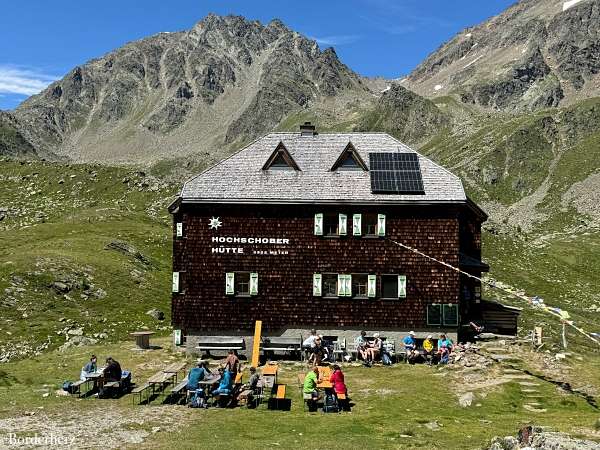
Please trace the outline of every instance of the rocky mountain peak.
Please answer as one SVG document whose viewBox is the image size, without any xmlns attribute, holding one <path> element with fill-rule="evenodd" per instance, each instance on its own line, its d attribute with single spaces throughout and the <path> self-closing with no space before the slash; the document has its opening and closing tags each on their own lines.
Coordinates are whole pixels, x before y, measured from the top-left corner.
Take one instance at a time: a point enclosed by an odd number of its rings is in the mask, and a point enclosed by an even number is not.
<svg viewBox="0 0 600 450">
<path fill-rule="evenodd" d="M 38 95 L 29 98 L 13 113 L 21 127 L 36 131 L 35 146 L 67 156 L 85 160 L 144 161 L 198 152 L 200 148 L 215 149 L 238 140 L 250 139 L 273 128 L 286 116 L 319 100 L 345 90 L 368 93 L 360 78 L 340 62 L 332 48 L 321 52 L 316 42 L 291 30 L 277 19 L 266 25 L 238 16 L 221 16 L 210 13 L 187 32 L 161 33 L 126 45 L 101 57 L 80 65 Z"/>
<path fill-rule="evenodd" d="M 465 30 L 443 45 L 414 70 L 405 85 L 419 94 L 431 97 L 453 94 L 466 101 L 488 108 L 508 110 L 529 110 L 571 103 L 581 99 L 600 94 L 600 0 L 561 1 L 557 0 L 522 0 L 499 15 L 479 25 Z"/>
</svg>

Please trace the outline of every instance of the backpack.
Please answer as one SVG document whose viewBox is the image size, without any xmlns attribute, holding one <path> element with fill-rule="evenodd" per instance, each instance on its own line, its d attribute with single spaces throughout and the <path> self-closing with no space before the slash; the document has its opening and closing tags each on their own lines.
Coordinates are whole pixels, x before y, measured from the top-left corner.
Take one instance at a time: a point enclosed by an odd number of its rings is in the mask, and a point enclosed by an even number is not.
<svg viewBox="0 0 600 450">
<path fill-rule="evenodd" d="M 190 408 L 205 408 L 208 406 L 203 391 L 199 389 L 195 391 L 191 398 L 189 405 Z"/>
<path fill-rule="evenodd" d="M 392 363 L 390 356 L 389 357 L 388 353 L 382 353 L 381 359 L 384 366 L 385 365 L 391 365 Z"/>
<path fill-rule="evenodd" d="M 70 394 L 74 394 L 76 390 L 76 389 L 71 381 L 65 381 L 64 383 L 63 381 L 62 389 Z"/>
<path fill-rule="evenodd" d="M 327 393 L 325 397 L 324 403 L 323 410 L 326 413 L 335 413 L 339 412 L 339 408 L 338 404 L 337 399 L 334 394 L 330 393 Z"/>
</svg>

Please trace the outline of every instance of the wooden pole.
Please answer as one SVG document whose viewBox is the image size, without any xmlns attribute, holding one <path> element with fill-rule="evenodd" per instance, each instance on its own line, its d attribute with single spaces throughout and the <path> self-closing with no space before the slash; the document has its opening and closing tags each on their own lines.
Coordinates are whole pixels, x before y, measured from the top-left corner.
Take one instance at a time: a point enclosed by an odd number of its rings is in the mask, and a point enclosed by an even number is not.
<svg viewBox="0 0 600 450">
<path fill-rule="evenodd" d="M 251 363 L 253 367 L 258 367 L 259 359 L 260 346 L 262 327 L 262 321 L 255 321 L 255 328 L 253 345 L 252 358 Z"/>
</svg>

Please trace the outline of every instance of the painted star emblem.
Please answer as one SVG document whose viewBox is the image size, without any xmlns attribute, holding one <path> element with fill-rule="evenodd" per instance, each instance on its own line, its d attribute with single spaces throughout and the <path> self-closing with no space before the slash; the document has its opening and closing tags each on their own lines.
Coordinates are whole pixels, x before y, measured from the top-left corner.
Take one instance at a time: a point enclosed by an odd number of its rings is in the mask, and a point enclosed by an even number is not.
<svg viewBox="0 0 600 450">
<path fill-rule="evenodd" d="M 211 229 L 218 230 L 219 227 L 222 226 L 222 222 L 219 219 L 221 218 L 217 217 L 212 217 L 209 221 L 209 228 Z"/>
</svg>

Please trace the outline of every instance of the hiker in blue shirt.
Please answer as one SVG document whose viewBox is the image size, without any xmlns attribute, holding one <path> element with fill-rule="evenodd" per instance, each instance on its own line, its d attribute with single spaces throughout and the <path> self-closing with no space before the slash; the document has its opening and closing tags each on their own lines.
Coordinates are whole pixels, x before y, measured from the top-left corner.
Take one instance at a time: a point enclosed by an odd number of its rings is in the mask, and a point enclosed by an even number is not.
<svg viewBox="0 0 600 450">
<path fill-rule="evenodd" d="M 221 379 L 218 388 L 213 391 L 212 394 L 213 396 L 224 395 L 229 395 L 231 391 L 232 381 L 232 373 L 219 367 L 219 372 L 221 375 Z"/>
<path fill-rule="evenodd" d="M 415 360 L 419 355 L 416 349 L 417 345 L 416 344 L 415 335 L 415 331 L 410 331 L 408 335 L 403 339 L 403 343 L 406 353 L 406 358 L 410 363 L 414 363 Z"/>
<path fill-rule="evenodd" d="M 208 370 L 207 365 L 205 361 L 199 361 L 197 366 L 189 370 L 188 377 L 188 382 L 185 389 L 192 391 L 197 390 L 199 382 L 211 376 L 210 370 Z"/>
<path fill-rule="evenodd" d="M 94 373 L 97 371 L 97 358 L 95 355 L 91 355 L 90 361 L 83 367 L 81 371 L 80 378 L 83 382 L 87 379 L 87 375 Z"/>
</svg>

